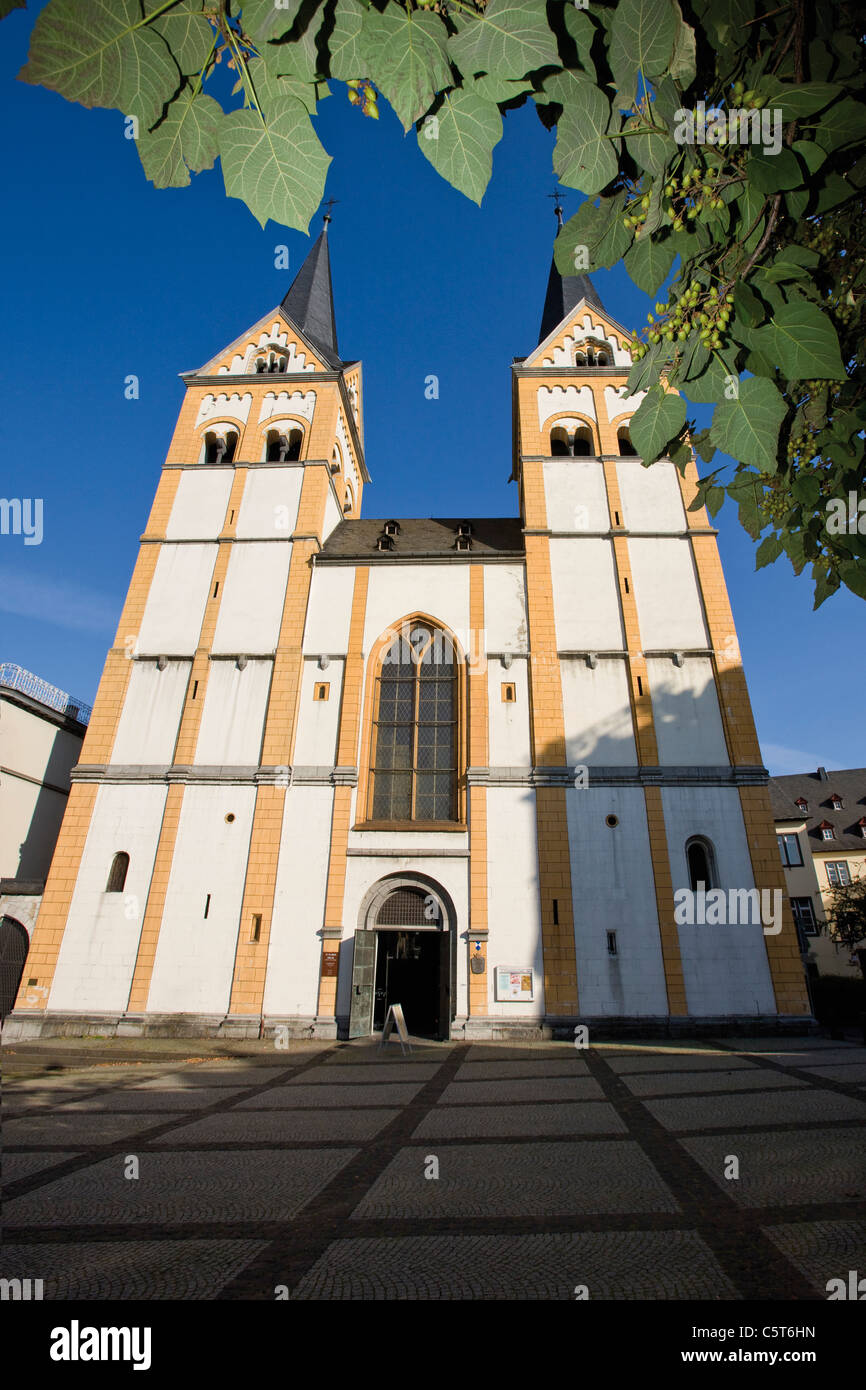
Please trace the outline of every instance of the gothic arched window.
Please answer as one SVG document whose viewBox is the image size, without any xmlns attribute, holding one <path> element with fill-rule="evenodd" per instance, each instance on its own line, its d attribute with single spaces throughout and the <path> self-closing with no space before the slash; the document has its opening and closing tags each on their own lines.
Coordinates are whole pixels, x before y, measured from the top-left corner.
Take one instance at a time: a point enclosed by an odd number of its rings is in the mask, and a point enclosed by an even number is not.
<svg viewBox="0 0 866 1390">
<path fill-rule="evenodd" d="M 705 837 L 697 836 L 686 842 L 686 855 L 689 874 L 690 888 L 696 892 L 701 887 L 707 891 L 717 887 L 713 847 Z"/>
<path fill-rule="evenodd" d="M 207 464 L 218 463 L 229 463 L 233 461 L 238 440 L 237 431 L 227 430 L 224 435 L 209 430 L 204 437 L 204 455 L 203 462 Z"/>
<path fill-rule="evenodd" d="M 551 456 L 560 456 L 567 455 L 571 453 L 569 438 L 567 431 L 561 427 L 556 427 L 551 431 L 550 440 L 550 450 Z"/>
<path fill-rule="evenodd" d="M 273 429 L 268 431 L 266 441 L 265 462 L 273 462 L 296 461 L 300 458 L 303 434 L 299 428 L 288 430 Z"/>
<path fill-rule="evenodd" d="M 457 819 L 457 662 L 452 642 L 440 629 L 420 624 L 407 625 L 385 650 L 377 675 L 372 739 L 370 819 L 376 821 L 452 821 Z"/>
<path fill-rule="evenodd" d="M 119 852 L 114 855 L 105 891 L 115 893 L 123 892 L 129 865 L 129 854 L 125 852 Z"/>
<path fill-rule="evenodd" d="M 582 427 L 575 430 L 573 446 L 573 455 L 582 457 L 591 456 L 592 452 L 592 437 L 591 432 L 587 427 Z"/>
</svg>

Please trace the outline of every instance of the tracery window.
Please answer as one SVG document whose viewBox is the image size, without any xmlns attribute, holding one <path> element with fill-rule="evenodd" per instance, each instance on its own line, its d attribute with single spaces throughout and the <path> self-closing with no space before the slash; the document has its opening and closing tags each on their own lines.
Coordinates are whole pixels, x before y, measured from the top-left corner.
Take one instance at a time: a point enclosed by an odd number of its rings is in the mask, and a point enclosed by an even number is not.
<svg viewBox="0 0 866 1390">
<path fill-rule="evenodd" d="M 458 709 L 457 664 L 454 646 L 442 630 L 419 622 L 405 627 L 386 649 L 377 674 L 372 739 L 370 818 L 375 821 L 453 821 L 457 819 L 457 727 Z"/>
</svg>

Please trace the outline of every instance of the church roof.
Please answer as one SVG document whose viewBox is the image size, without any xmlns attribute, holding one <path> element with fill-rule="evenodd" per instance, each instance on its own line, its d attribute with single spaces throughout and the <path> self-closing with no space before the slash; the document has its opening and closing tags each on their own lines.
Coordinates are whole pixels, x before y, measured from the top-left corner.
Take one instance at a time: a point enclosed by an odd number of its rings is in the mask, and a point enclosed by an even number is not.
<svg viewBox="0 0 866 1390">
<path fill-rule="evenodd" d="M 303 334 L 333 369 L 342 365 L 338 350 L 328 245 L 326 220 L 323 230 L 307 256 L 281 303 L 281 310 Z"/>
<path fill-rule="evenodd" d="M 585 274 L 563 277 L 558 270 L 554 258 L 552 260 L 538 340 L 541 344 L 582 300 L 604 313 L 604 306 L 589 276 Z"/>
<path fill-rule="evenodd" d="M 408 559 L 463 556 L 472 557 L 504 554 L 522 557 L 526 548 L 520 518 L 397 518 L 398 533 L 392 536 L 393 548 L 380 551 L 377 544 L 389 519 L 347 519 L 338 524 L 325 541 L 317 560 L 370 560 L 372 556 L 396 565 Z M 471 547 L 467 550 L 457 549 L 458 528 L 470 526 Z"/>
</svg>

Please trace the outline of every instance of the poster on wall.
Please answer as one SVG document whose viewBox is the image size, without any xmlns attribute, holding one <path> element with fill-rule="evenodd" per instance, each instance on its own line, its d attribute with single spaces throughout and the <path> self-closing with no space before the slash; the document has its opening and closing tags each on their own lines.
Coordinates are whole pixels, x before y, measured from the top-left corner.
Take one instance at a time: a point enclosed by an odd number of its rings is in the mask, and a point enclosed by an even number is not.
<svg viewBox="0 0 866 1390">
<path fill-rule="evenodd" d="M 528 1002 L 533 1000 L 533 971 L 529 969 L 516 970 L 504 967 L 498 967 L 496 973 L 496 1000 L 507 1002 Z"/>
</svg>

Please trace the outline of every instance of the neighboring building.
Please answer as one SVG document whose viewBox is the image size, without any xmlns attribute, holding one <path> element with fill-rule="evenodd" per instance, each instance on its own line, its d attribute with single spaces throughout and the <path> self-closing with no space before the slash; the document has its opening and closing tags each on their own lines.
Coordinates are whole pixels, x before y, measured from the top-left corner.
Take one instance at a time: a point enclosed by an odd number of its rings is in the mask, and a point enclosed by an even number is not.
<svg viewBox="0 0 866 1390">
<path fill-rule="evenodd" d="M 185 395 L 81 758 L 27 969 L 38 985 L 17 1000 L 12 1037 L 50 1032 L 193 1033 L 252 1036 L 284 1026 L 291 1035 L 366 1036 L 381 1026 L 388 1004 L 402 1002 L 410 1030 L 437 1037 L 571 1036 L 576 1025 L 640 1033 L 810 1026 L 810 1011 L 796 935 L 787 907 L 781 933 L 766 936 L 759 920 L 720 927 L 677 925 L 673 892 L 681 886 L 784 892 L 767 789 L 716 543 L 704 510 L 690 511 L 698 473 L 663 461 L 646 470 L 630 445 L 629 419 L 643 397 L 628 390 L 630 332 L 607 313 L 588 277 L 550 275 L 537 348 L 512 363 L 516 515 L 507 518 L 360 520 L 366 482 L 361 363 L 338 355 L 326 227 L 282 302 L 200 369 L 184 375 Z M 476 399 L 464 449 L 475 470 L 502 467 L 480 448 Z M 467 377 L 489 338 L 480 319 L 476 345 L 455 345 Z"/>
<path fill-rule="evenodd" d="M 17 665 L 0 662 L 0 1018 L 9 1012 L 15 999 L 23 963 L 69 795 L 71 769 L 77 764 L 91 708 Z"/>
<path fill-rule="evenodd" d="M 806 948 L 810 973 L 862 978 L 859 963 L 851 950 L 830 940 L 825 921 L 835 886 L 851 882 L 866 873 L 866 768 L 832 771 L 819 767 L 815 772 L 775 777 L 770 782 L 771 798 L 789 899 Z"/>
</svg>

